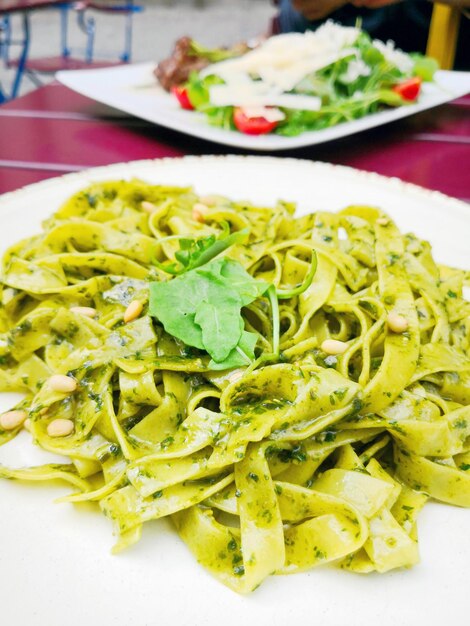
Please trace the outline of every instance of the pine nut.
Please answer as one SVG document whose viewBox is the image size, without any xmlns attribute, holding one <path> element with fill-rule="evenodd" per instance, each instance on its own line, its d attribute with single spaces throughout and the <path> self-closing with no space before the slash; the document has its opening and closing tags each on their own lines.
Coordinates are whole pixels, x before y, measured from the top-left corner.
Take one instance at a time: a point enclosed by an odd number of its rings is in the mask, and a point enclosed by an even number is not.
<svg viewBox="0 0 470 626">
<path fill-rule="evenodd" d="M 124 313 L 123 319 L 125 323 L 128 323 L 139 317 L 143 309 L 143 303 L 137 300 L 133 300 L 129 305 Z"/>
<path fill-rule="evenodd" d="M 387 323 L 388 327 L 392 332 L 397 333 L 403 333 L 408 329 L 409 325 L 408 320 L 404 317 L 396 313 L 391 312 L 387 317 Z"/>
<path fill-rule="evenodd" d="M 201 203 L 197 203 L 193 205 L 192 214 L 192 219 L 199 222 L 203 223 L 205 220 L 205 216 L 208 210 L 208 209 L 207 205 Z"/>
<path fill-rule="evenodd" d="M 151 214 L 152 213 L 156 210 L 157 207 L 152 203 L 148 201 L 142 201 L 141 204 L 141 208 L 146 212 Z"/>
<path fill-rule="evenodd" d="M 330 355 L 336 355 L 341 354 L 345 352 L 348 346 L 346 342 L 330 339 L 326 339 L 328 340 L 323 341 L 321 345 L 321 350 Z"/>
<path fill-rule="evenodd" d="M 39 411 L 39 415 L 43 416 L 47 414 L 49 409 L 49 407 L 45 407 L 43 408 Z"/>
<path fill-rule="evenodd" d="M 74 430 L 74 422 L 68 419 L 63 419 L 59 418 L 52 421 L 47 427 L 47 432 L 50 437 L 65 437 L 70 435 Z"/>
<path fill-rule="evenodd" d="M 27 417 L 27 413 L 22 410 L 12 410 L 2 414 L 0 417 L 0 426 L 4 431 L 13 430 L 21 426 L 25 421 Z"/>
<path fill-rule="evenodd" d="M 31 420 L 32 419 L 28 418 L 24 421 L 23 426 L 26 431 L 31 432 Z"/>
<path fill-rule="evenodd" d="M 97 312 L 95 308 L 91 307 L 81 306 L 75 306 L 70 308 L 70 312 L 92 318 L 96 316 Z"/>
<path fill-rule="evenodd" d="M 72 378 L 68 376 L 60 374 L 52 375 L 48 380 L 48 385 L 51 390 L 66 393 L 70 393 L 76 390 L 77 386 L 77 382 Z"/>
<path fill-rule="evenodd" d="M 388 225 L 390 220 L 389 219 L 385 217 L 380 217 L 382 218 L 378 218 L 376 221 L 377 224 L 382 226 L 386 226 Z"/>
</svg>

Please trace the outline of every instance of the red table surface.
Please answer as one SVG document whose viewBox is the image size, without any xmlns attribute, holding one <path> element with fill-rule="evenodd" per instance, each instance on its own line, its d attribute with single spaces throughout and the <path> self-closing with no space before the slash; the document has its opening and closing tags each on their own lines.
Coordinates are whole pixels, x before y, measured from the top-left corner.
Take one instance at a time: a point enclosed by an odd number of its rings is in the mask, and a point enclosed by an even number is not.
<svg viewBox="0 0 470 626">
<path fill-rule="evenodd" d="M 0 108 L 0 193 L 16 189 L 28 183 L 80 169 L 136 159 L 174 157 L 190 154 L 202 154 L 247 153 L 191 137 L 136 119 L 84 97 L 58 84 L 53 84 L 41 88 Z M 470 96 L 391 124 L 326 144 L 275 154 L 337 163 L 392 176 L 469 201 L 470 195 Z"/>
<path fill-rule="evenodd" d="M 46 8 L 56 5 L 63 4 L 67 0 L 0 0 L 0 14 L 5 13 L 23 12 L 37 9 Z"/>
</svg>

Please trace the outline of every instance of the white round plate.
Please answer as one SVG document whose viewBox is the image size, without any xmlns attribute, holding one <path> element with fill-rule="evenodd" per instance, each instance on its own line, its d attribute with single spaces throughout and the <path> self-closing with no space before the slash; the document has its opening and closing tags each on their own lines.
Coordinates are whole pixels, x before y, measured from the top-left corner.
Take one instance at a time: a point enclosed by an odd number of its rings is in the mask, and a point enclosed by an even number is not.
<svg viewBox="0 0 470 626">
<path fill-rule="evenodd" d="M 110 556 L 112 541 L 110 524 L 94 507 L 53 504 L 53 499 L 67 492 L 63 487 L 31 485 L 0 480 L 0 623 L 6 626 L 213 626 L 281 626 L 302 624 L 324 626 L 362 626 L 367 623 L 391 626 L 410 624 L 432 626 L 460 619 L 463 624 L 467 613 L 467 572 L 470 555 L 469 511 L 452 507 L 428 503 L 419 519 L 421 563 L 411 570 L 363 577 L 327 567 L 294 576 L 272 577 L 248 597 L 240 597 L 213 579 L 197 563 L 166 520 L 145 525 L 143 541 L 120 556 Z M 299 211 L 336 210 L 350 204 L 373 204 L 387 210 L 402 230 L 411 230 L 432 243 L 438 261 L 469 269 L 470 207 L 458 201 L 396 180 L 333 165 L 294 160 L 254 157 L 193 157 L 113 165 L 52 179 L 0 197 L 1 249 L 38 231 L 41 222 L 71 194 L 93 181 L 137 177 L 155 183 L 193 185 L 200 194 L 215 193 L 272 205 L 279 198 L 298 202 Z M 31 446 L 26 432 L 14 441 L 0 448 L 0 462 L 14 466 L 45 461 L 45 457 Z M 2 393 L 0 409 L 7 409 L 12 398 Z"/>
</svg>

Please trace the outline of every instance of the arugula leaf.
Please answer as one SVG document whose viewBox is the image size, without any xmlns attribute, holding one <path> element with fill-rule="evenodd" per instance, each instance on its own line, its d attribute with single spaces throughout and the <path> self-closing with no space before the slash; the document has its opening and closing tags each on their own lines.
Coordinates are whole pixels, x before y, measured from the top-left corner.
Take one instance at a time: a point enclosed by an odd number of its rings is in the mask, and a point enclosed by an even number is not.
<svg viewBox="0 0 470 626">
<path fill-rule="evenodd" d="M 241 242 L 249 235 L 249 229 L 247 228 L 230 234 L 228 224 L 224 224 L 224 230 L 217 239 L 214 234 L 201 238 L 194 238 L 192 239 L 183 237 L 179 239 L 180 250 L 175 253 L 175 257 L 179 264 L 174 263 L 164 264 L 160 263 L 154 259 L 153 263 L 162 270 L 169 274 L 176 275 L 203 265 L 207 263 L 233 245 Z"/>
<path fill-rule="evenodd" d="M 202 328 L 202 339 L 205 348 L 216 362 L 222 362 L 237 345 L 240 339 L 241 333 L 239 325 L 241 303 L 239 298 L 235 298 L 232 293 L 227 292 L 224 300 L 217 303 L 203 301 L 198 306 L 194 321 Z"/>
<path fill-rule="evenodd" d="M 248 228 L 229 234 L 228 228 L 218 238 L 200 254 L 194 259 L 190 268 L 199 267 L 207 263 L 230 247 L 245 240 L 248 236 L 250 232 Z"/>
<path fill-rule="evenodd" d="M 381 89 L 377 95 L 377 100 L 389 106 L 393 106 L 397 107 L 407 103 L 398 93 L 391 90 L 385 89 Z"/>
<path fill-rule="evenodd" d="M 434 77 L 435 72 L 439 69 L 439 64 L 436 59 L 416 53 L 410 54 L 410 55 L 414 62 L 413 75 L 420 77 L 424 81 L 432 81 Z"/>
<path fill-rule="evenodd" d="M 220 77 L 213 75 L 207 76 L 201 79 L 197 72 L 192 72 L 189 77 L 189 79 L 185 86 L 186 86 L 188 92 L 188 96 L 191 103 L 197 110 L 203 110 L 206 108 L 213 108 L 209 102 L 209 90 L 211 86 L 219 84 L 224 84 L 225 81 Z"/>
<path fill-rule="evenodd" d="M 278 299 L 274 285 L 270 285 L 267 291 L 267 295 L 270 302 L 271 307 L 272 321 L 272 328 L 273 332 L 272 345 L 273 353 L 277 358 L 279 355 L 280 331 L 280 323 L 279 304 Z"/>
<path fill-rule="evenodd" d="M 274 285 L 270 285 L 266 294 L 270 302 L 272 318 L 272 353 L 263 353 L 249 365 L 244 374 L 246 374 L 252 371 L 263 363 L 279 359 L 280 327 L 279 305 L 277 293 L 276 289 Z"/>
<path fill-rule="evenodd" d="M 157 317 L 162 323 L 166 331 L 171 335 L 180 339 L 186 344 L 204 350 L 201 327 L 195 324 L 195 312 L 202 297 L 207 297 L 207 285 L 199 281 L 189 272 L 182 277 L 166 282 L 154 282 L 150 284 L 149 311 L 150 315 Z M 206 293 L 200 293 L 203 288 Z"/>
<path fill-rule="evenodd" d="M 317 257 L 316 253 L 313 249 L 311 252 L 311 262 L 308 270 L 304 279 L 302 283 L 293 288 L 289 289 L 277 289 L 277 297 L 280 299 L 288 299 L 301 294 L 307 290 L 310 286 L 313 281 L 316 272 L 317 266 Z"/>
<path fill-rule="evenodd" d="M 195 40 L 191 40 L 190 45 L 190 51 L 189 51 L 191 55 L 207 59 L 210 63 L 214 63 L 239 56 L 240 56 L 240 52 L 232 49 L 216 48 L 211 49 L 204 46 Z"/>
<path fill-rule="evenodd" d="M 258 334 L 243 330 L 239 341 L 237 345 L 228 355 L 224 361 L 218 362 L 211 360 L 209 366 L 211 369 L 216 370 L 232 369 L 238 367 L 248 366 L 255 358 L 254 350 L 258 339 Z"/>
<path fill-rule="evenodd" d="M 229 281 L 232 288 L 238 292 L 242 302 L 242 306 L 245 306 L 265 293 L 269 286 L 265 281 L 254 280 L 252 276 L 246 272 L 246 271 L 240 263 L 226 263 L 221 266 L 221 276 L 225 279 Z"/>
<path fill-rule="evenodd" d="M 214 369 L 223 369 L 249 364 L 254 357 L 254 349 L 258 335 L 244 331 L 244 324 L 240 309 L 254 300 L 268 290 L 269 285 L 250 276 L 238 261 L 220 257 L 198 268 L 193 269 L 166 282 L 154 282 L 150 284 L 150 294 L 149 313 L 160 321 L 169 334 L 181 340 L 187 345 L 206 350 L 212 358 L 210 367 Z"/>
<path fill-rule="evenodd" d="M 233 120 L 234 106 L 226 106 L 224 107 L 208 107 L 201 110 L 207 115 L 207 119 L 210 124 L 217 127 L 222 128 L 225 130 L 235 130 L 235 126 Z"/>
<path fill-rule="evenodd" d="M 216 240 L 215 235 L 211 235 L 202 239 L 190 239 L 184 238 L 179 241 L 180 250 L 175 253 L 175 257 L 180 263 L 184 270 L 192 268 L 196 260 L 207 250 L 213 245 Z"/>
</svg>

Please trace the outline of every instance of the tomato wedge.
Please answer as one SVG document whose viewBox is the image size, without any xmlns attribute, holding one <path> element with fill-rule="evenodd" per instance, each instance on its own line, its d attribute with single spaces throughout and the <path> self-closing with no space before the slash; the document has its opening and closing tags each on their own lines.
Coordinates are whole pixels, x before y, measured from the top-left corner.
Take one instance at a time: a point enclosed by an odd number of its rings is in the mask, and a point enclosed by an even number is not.
<svg viewBox="0 0 470 626">
<path fill-rule="evenodd" d="M 186 110 L 194 110 L 194 107 L 191 102 L 189 98 L 188 91 L 186 87 L 178 85 L 174 85 L 171 89 L 172 93 L 174 94 L 178 101 L 181 107 Z"/>
<path fill-rule="evenodd" d="M 279 121 L 270 121 L 262 117 L 249 117 L 241 107 L 236 107 L 234 111 L 234 123 L 237 129 L 244 134 L 253 135 L 258 135 L 270 133 L 272 131 L 277 127 Z"/>
<path fill-rule="evenodd" d="M 403 99 L 408 101 L 412 101 L 416 100 L 420 92 L 422 81 L 421 77 L 413 77 L 399 84 L 395 85 L 392 89 L 395 93 L 399 94 Z"/>
</svg>

